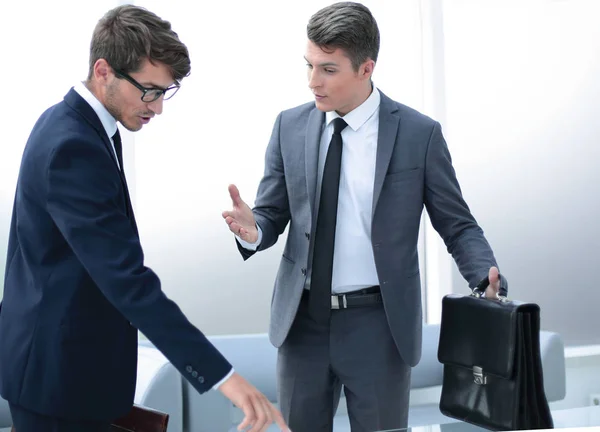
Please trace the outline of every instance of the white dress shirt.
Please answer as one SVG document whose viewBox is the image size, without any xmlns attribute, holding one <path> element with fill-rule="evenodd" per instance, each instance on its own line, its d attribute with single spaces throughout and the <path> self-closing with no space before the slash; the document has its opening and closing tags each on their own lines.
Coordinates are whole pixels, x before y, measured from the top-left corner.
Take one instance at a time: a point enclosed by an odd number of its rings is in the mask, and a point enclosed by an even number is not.
<svg viewBox="0 0 600 432">
<path fill-rule="evenodd" d="M 90 105 L 99 118 L 110 140 L 117 164 L 119 166 L 118 160 L 115 149 L 112 137 L 117 131 L 117 123 L 116 121 L 104 106 L 91 92 L 83 83 L 79 82 L 74 86 L 74 90 Z M 221 380 L 213 386 L 213 389 L 217 389 L 228 379 L 233 375 L 234 369 L 232 368 L 228 374 Z"/>
<path fill-rule="evenodd" d="M 340 294 L 379 284 L 371 241 L 372 206 L 378 136 L 380 93 L 374 86 L 371 95 L 359 106 L 343 117 L 348 125 L 341 133 L 343 144 L 333 265 L 332 290 L 333 294 Z M 326 112 L 326 119 L 321 136 L 319 155 L 317 187 L 320 196 L 322 177 L 328 148 L 333 132 L 333 120 L 340 116 L 334 111 Z M 256 250 L 262 239 L 262 231 L 258 225 L 259 237 L 255 243 L 248 243 L 236 236 L 237 241 L 247 250 Z M 306 288 L 310 288 L 310 262 L 309 267 Z M 318 212 L 318 198 L 315 206 Z"/>
</svg>

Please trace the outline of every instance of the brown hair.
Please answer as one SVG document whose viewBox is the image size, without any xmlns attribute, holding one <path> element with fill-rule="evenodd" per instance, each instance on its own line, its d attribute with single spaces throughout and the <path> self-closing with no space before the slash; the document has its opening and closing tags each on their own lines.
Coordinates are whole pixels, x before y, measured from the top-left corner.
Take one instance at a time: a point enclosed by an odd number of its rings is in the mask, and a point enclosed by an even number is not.
<svg viewBox="0 0 600 432">
<path fill-rule="evenodd" d="M 179 39 L 177 34 L 171 28 L 171 24 L 144 8 L 132 5 L 121 5 L 107 12 L 99 21 L 94 30 L 90 46 L 89 70 L 88 79 L 93 76 L 93 67 L 97 60 L 103 58 L 114 68 L 126 73 L 138 71 L 144 59 L 165 64 L 170 70 L 174 80 L 179 81 L 190 74 L 191 69 L 188 49 Z"/>
</svg>

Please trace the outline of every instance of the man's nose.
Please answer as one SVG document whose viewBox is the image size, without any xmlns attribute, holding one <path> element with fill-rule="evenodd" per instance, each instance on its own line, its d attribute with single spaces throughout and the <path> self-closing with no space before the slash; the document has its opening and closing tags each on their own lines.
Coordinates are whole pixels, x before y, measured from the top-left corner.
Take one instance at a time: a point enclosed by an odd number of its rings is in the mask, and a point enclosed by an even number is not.
<svg viewBox="0 0 600 432">
<path fill-rule="evenodd" d="M 307 72 L 308 76 L 308 85 L 311 90 L 313 90 L 318 87 L 320 86 L 320 82 L 318 72 L 313 69 L 312 69 Z"/>
<path fill-rule="evenodd" d="M 163 110 L 163 95 L 156 100 L 147 104 L 148 108 L 157 115 L 161 114 Z"/>
</svg>

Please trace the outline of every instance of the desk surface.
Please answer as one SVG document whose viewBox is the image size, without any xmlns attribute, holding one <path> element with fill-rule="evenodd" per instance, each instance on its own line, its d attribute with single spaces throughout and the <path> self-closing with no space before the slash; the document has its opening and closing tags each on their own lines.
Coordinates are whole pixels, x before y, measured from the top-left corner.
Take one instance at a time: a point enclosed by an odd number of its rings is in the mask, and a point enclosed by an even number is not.
<svg viewBox="0 0 600 432">
<path fill-rule="evenodd" d="M 592 407 L 585 407 L 552 411 L 555 428 L 571 428 L 600 426 L 600 406 L 594 406 Z M 405 431 L 410 432 L 489 432 L 485 429 L 461 422 L 457 421 L 450 423 L 421 426 L 403 429 L 397 429 L 382 431 L 378 432 L 401 432 Z M 10 432 L 10 428 L 0 428 L 0 432 Z"/>
<path fill-rule="evenodd" d="M 552 411 L 552 415 L 555 428 L 571 428 L 600 426 L 600 406 L 585 407 Z M 414 427 L 403 429 L 397 429 L 382 431 L 378 432 L 401 432 L 405 431 L 412 432 L 483 432 L 488 430 L 473 425 L 458 421 L 448 423 Z"/>
</svg>

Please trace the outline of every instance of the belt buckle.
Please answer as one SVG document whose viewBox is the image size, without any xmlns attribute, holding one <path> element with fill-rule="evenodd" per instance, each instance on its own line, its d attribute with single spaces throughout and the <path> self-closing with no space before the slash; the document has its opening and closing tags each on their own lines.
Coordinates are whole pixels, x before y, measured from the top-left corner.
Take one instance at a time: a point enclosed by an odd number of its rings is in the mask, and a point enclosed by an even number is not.
<svg viewBox="0 0 600 432">
<path fill-rule="evenodd" d="M 348 307 L 347 304 L 347 299 L 345 294 L 341 295 L 332 295 L 331 298 L 331 309 L 345 309 Z M 340 305 L 340 296 L 342 300 L 342 304 L 340 308 Z"/>
</svg>

